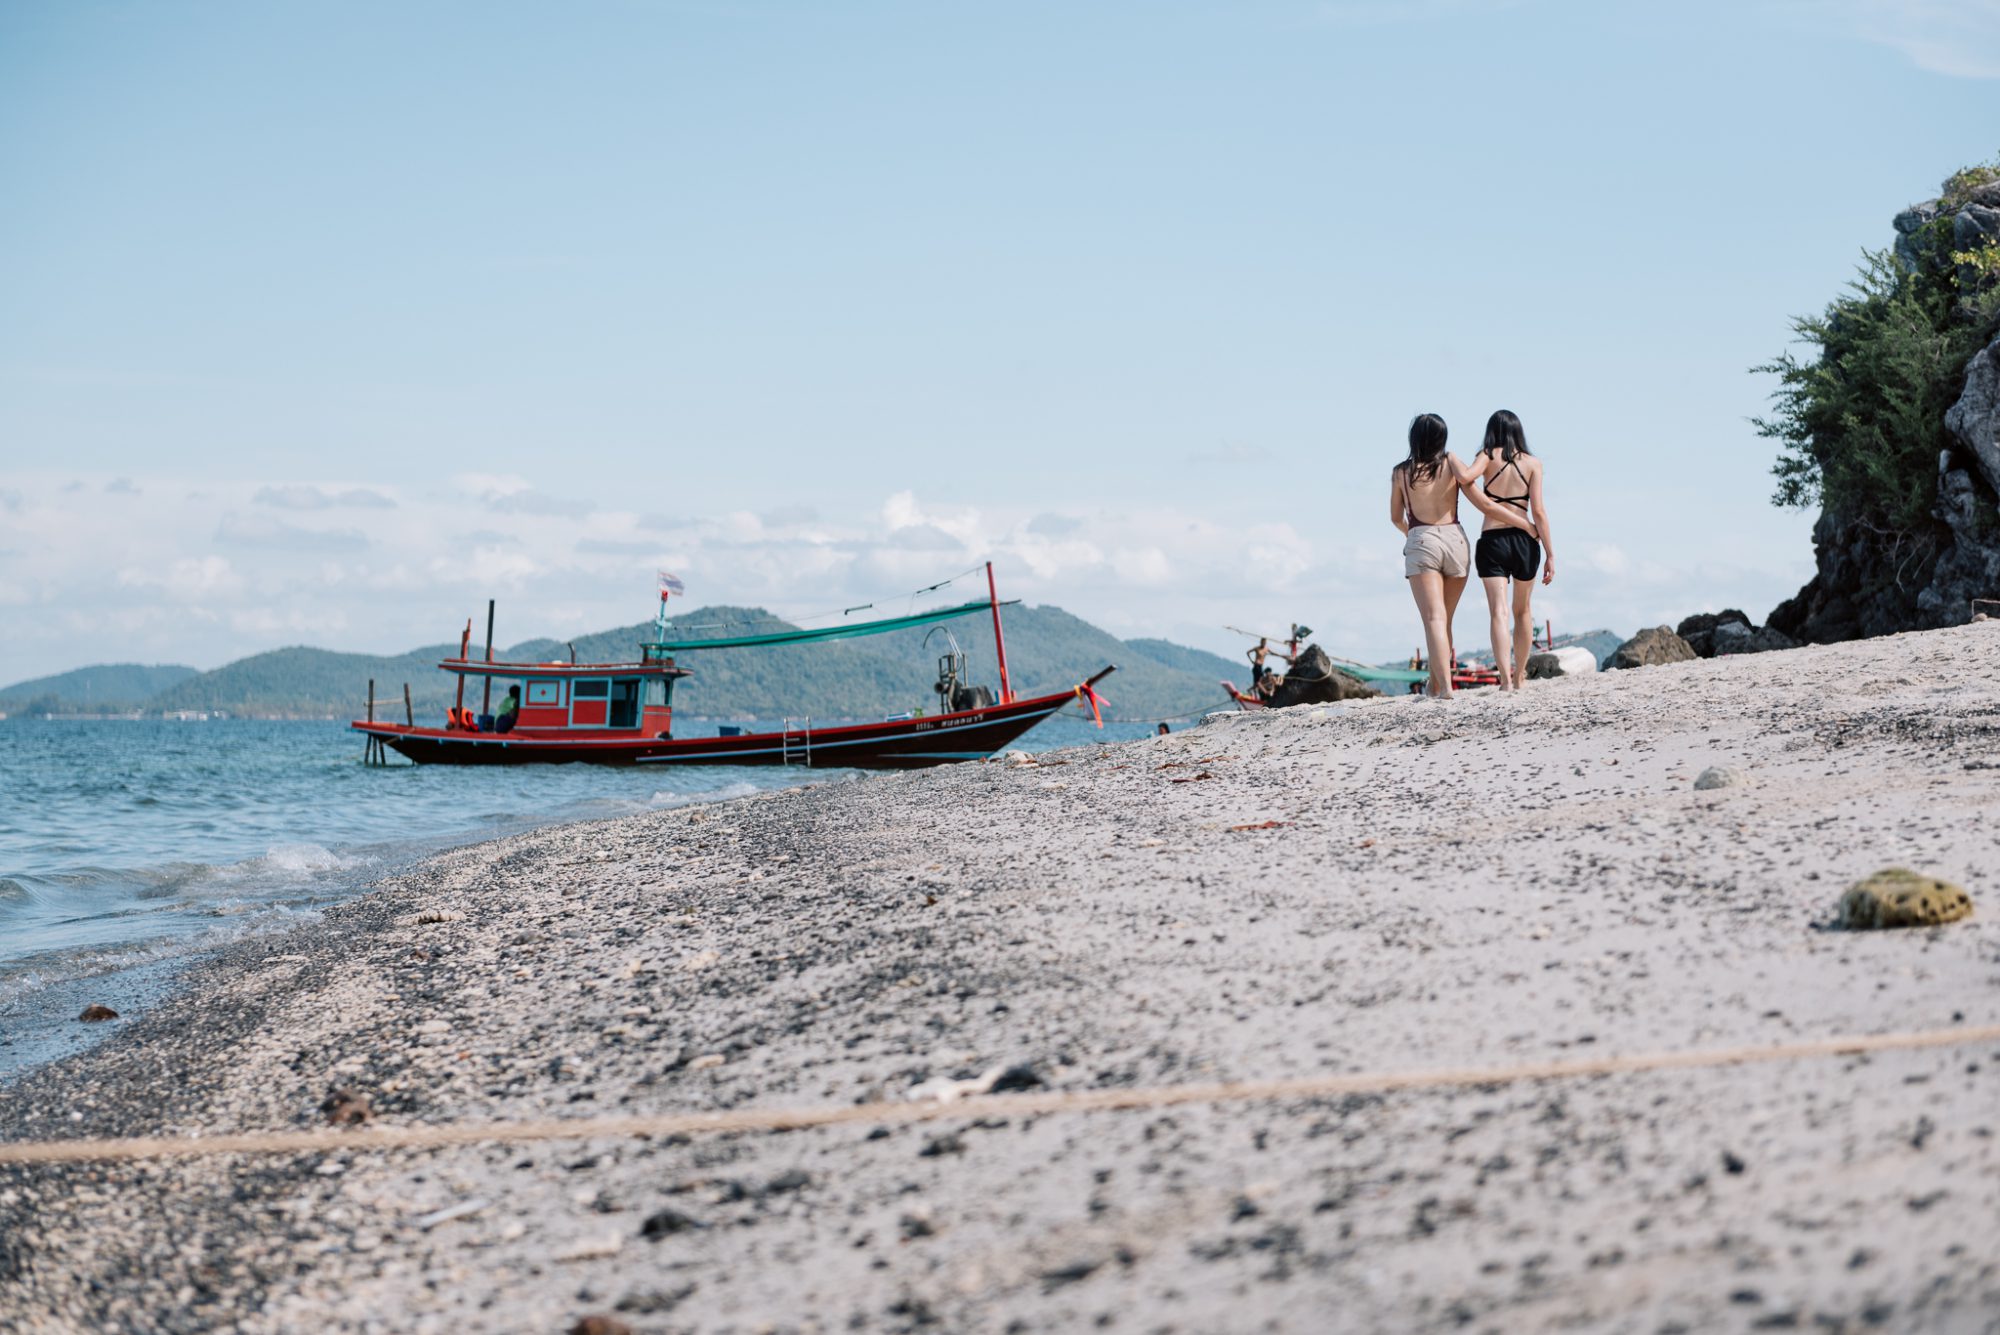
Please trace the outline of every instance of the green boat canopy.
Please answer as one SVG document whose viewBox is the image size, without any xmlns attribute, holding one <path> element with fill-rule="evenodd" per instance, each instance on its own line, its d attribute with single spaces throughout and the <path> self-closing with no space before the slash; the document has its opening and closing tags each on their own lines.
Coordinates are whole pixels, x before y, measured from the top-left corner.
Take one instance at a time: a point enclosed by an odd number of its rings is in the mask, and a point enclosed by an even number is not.
<svg viewBox="0 0 2000 1335">
<path fill-rule="evenodd" d="M 1334 660 L 1337 668 L 1342 672 L 1366 682 L 1418 683 L 1427 681 L 1428 673 L 1416 670 L 1370 666 L 1343 660 Z"/>
<path fill-rule="evenodd" d="M 872 635 L 915 627 L 991 610 L 994 604 L 988 601 L 979 601 L 890 619 L 811 629 L 795 628 L 766 634 L 685 640 L 669 640 L 647 644 L 646 649 L 661 653 L 711 649 L 778 646 Z M 1016 606 L 1019 600 L 1011 600 L 998 606 Z"/>
</svg>

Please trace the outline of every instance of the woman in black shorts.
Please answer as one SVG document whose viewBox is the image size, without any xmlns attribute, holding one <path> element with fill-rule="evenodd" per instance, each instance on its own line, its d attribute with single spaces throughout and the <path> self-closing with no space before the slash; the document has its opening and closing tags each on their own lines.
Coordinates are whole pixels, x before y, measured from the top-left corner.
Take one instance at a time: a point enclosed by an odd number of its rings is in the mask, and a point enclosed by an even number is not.
<svg viewBox="0 0 2000 1335">
<path fill-rule="evenodd" d="M 1470 471 L 1473 478 L 1483 479 L 1486 499 L 1497 504 L 1480 507 L 1485 522 L 1474 553 L 1474 565 L 1489 602 L 1491 640 L 1502 691 L 1524 686 L 1533 627 L 1530 603 L 1538 567 L 1544 584 L 1552 582 L 1554 565 L 1543 495 L 1544 463 L 1529 453 L 1520 419 L 1512 411 L 1500 410 L 1489 419 L 1482 447 Z"/>
</svg>

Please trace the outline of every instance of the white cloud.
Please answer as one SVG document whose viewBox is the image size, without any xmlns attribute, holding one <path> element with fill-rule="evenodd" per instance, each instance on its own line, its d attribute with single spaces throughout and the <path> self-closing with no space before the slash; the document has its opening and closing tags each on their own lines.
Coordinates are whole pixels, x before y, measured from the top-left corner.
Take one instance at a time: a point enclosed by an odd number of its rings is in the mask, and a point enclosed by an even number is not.
<svg viewBox="0 0 2000 1335">
<path fill-rule="evenodd" d="M 488 501 L 517 494 L 531 490 L 531 483 L 517 475 L 467 472 L 455 475 L 451 481 L 457 489 L 482 501 Z"/>
<path fill-rule="evenodd" d="M 2000 78 L 2000 0 L 1850 0 L 1849 9 L 1863 37 L 1897 50 L 1921 69 L 1952 77 L 1978 79 Z"/>
<path fill-rule="evenodd" d="M 232 511 L 224 514 L 218 523 L 215 536 L 218 542 L 235 546 L 273 549 L 290 552 L 351 552 L 363 550 L 369 545 L 368 537 L 355 530 L 321 530 L 304 528 L 261 515 L 245 515 Z"/>
<path fill-rule="evenodd" d="M 298 504 L 289 484 L 210 482 L 195 496 L 165 477 L 134 478 L 149 498 L 179 497 L 137 507 L 106 503 L 102 476 L 71 492 L 60 475 L 0 474 L 0 494 L 9 497 L 0 619 L 8 680 L 93 662 L 138 658 L 212 665 L 287 642 L 388 653 L 452 638 L 489 596 L 499 598 L 503 641 L 629 625 L 651 613 L 656 568 L 671 569 L 689 584 L 685 606 L 756 603 L 790 616 L 865 603 L 906 606 L 914 591 L 974 568 L 926 600 L 985 596 L 982 561 L 995 562 L 1003 596 L 1058 605 L 1121 636 L 1158 635 L 1229 651 L 1228 625 L 1280 630 L 1293 619 L 1311 622 L 1330 651 L 1378 660 L 1409 650 L 1418 635 L 1394 534 L 1362 500 L 1294 522 L 1266 517 L 1233 522 L 1205 512 L 1199 492 L 1178 505 L 1120 508 L 1090 503 L 951 507 L 909 488 L 837 513 L 726 511 L 670 521 L 609 508 L 580 519 L 490 506 L 492 499 L 535 493 L 528 479 L 482 477 L 433 488 L 427 479 L 401 492 L 396 507 Z M 1704 554 L 1705 565 L 1685 565 L 1670 540 L 1596 541 L 1579 522 L 1556 583 L 1536 600 L 1565 630 L 1607 625 L 1622 632 L 1708 607 L 1739 606 L 1759 616 L 1810 572 L 1804 519 L 1793 535 Z M 1461 611 L 1459 635 L 1471 643 L 1485 619 L 1476 588 Z M 369 486 L 364 482 L 312 489 L 330 498 Z"/>
<path fill-rule="evenodd" d="M 144 590 L 159 590 L 176 599 L 191 600 L 238 592 L 244 583 L 227 559 L 212 555 L 202 557 L 185 557 L 174 559 L 162 565 L 129 567 L 119 572 L 118 583 L 126 587 Z"/>
<path fill-rule="evenodd" d="M 292 510 L 309 511 L 341 507 L 358 508 L 395 508 L 396 502 L 382 492 L 367 488 L 352 487 L 334 491 L 313 485 L 294 484 L 265 486 L 258 489 L 252 499 L 257 504 Z"/>
</svg>

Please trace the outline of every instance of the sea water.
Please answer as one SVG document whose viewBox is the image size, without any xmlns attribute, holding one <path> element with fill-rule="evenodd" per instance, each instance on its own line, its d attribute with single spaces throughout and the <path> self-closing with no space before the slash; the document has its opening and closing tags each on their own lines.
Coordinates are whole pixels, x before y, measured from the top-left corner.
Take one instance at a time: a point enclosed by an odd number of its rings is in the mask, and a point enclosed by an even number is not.
<svg viewBox="0 0 2000 1335">
<path fill-rule="evenodd" d="M 363 766 L 361 737 L 336 722 L 15 719 L 0 722 L 0 1076 L 77 1049 L 106 1027 L 77 1021 L 83 1006 L 103 1003 L 129 1017 L 167 993 L 185 962 L 228 941 L 309 921 L 328 906 L 441 849 L 559 822 L 618 816 L 812 783 L 852 781 L 858 771 L 706 766 Z M 1015 744 L 1030 751 L 1147 735 L 1149 728 L 1057 716 Z"/>
</svg>

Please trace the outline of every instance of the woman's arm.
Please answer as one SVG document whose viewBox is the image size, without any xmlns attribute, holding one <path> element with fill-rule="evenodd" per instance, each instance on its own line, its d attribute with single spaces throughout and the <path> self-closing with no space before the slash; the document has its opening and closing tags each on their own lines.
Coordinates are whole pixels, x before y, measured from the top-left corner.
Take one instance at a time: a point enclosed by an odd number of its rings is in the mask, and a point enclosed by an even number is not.
<svg viewBox="0 0 2000 1335">
<path fill-rule="evenodd" d="M 1554 575 L 1554 563 L 1548 516 L 1545 508 L 1543 484 L 1545 467 L 1544 463 L 1535 469 L 1529 481 L 1529 498 L 1531 511 L 1543 550 L 1543 563 L 1542 584 L 1552 583 Z"/>
<path fill-rule="evenodd" d="M 1409 524 L 1409 520 L 1401 486 L 1401 465 L 1391 472 L 1389 505 L 1391 521 L 1398 531 L 1407 535 Z"/>
<path fill-rule="evenodd" d="M 1445 460 L 1450 469 L 1455 482 L 1461 489 L 1469 488 L 1473 483 L 1482 479 L 1486 475 L 1491 457 L 1483 452 L 1476 456 L 1476 464 L 1470 465 L 1461 464 L 1451 453 L 1446 453 Z"/>
</svg>

